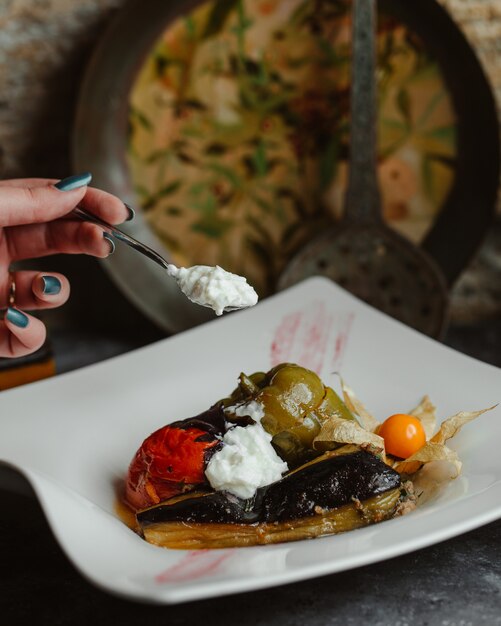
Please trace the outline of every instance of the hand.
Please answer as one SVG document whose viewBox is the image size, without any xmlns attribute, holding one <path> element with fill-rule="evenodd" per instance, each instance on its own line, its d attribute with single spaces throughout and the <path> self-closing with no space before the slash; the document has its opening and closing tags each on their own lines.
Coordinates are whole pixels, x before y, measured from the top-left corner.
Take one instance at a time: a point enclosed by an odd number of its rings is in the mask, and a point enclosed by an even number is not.
<svg viewBox="0 0 501 626">
<path fill-rule="evenodd" d="M 33 352 L 43 345 L 46 335 L 46 328 L 42 322 L 24 311 L 59 307 L 69 298 L 70 288 L 68 280 L 61 274 L 30 271 L 8 272 L 12 262 L 60 253 L 73 254 L 87 254 L 102 258 L 107 257 L 114 249 L 113 242 L 103 237 L 103 230 L 98 226 L 77 220 L 68 219 L 68 215 L 78 204 L 112 224 L 118 224 L 132 217 L 131 211 L 116 197 L 103 191 L 87 187 L 91 179 L 90 173 L 66 178 L 61 181 L 45 179 L 24 179 L 0 181 L 0 308 L 5 310 L 4 318 L 0 323 L 0 357 L 19 357 Z M 15 303 L 9 302 L 12 292 L 11 284 L 15 285 Z"/>
</svg>

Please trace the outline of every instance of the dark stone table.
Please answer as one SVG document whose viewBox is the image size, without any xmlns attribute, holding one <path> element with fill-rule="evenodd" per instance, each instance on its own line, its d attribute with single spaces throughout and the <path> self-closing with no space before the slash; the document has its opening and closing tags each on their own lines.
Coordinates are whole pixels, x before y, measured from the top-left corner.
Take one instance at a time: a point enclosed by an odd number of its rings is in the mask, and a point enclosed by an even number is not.
<svg viewBox="0 0 501 626">
<path fill-rule="evenodd" d="M 169 607 L 137 604 L 110 596 L 92 586 L 75 571 L 58 546 L 35 499 L 4 491 L 0 495 L 0 624 L 15 626 L 19 624 L 89 626 L 117 624 L 124 626 L 141 624 L 198 625 L 209 626 L 219 624 L 300 626 L 411 626 L 469 626 L 501 624 L 501 521 L 432 547 L 384 562 L 350 571 L 267 590 Z M 93 258 L 55 258 L 45 261 L 44 269 L 60 269 L 70 277 L 73 287 L 72 299 L 63 309 L 47 313 L 46 319 L 60 372 L 83 366 L 158 340 L 165 336 L 125 300 Z M 501 318 L 496 318 L 473 326 L 451 327 L 445 342 L 456 349 L 501 367 Z"/>
</svg>

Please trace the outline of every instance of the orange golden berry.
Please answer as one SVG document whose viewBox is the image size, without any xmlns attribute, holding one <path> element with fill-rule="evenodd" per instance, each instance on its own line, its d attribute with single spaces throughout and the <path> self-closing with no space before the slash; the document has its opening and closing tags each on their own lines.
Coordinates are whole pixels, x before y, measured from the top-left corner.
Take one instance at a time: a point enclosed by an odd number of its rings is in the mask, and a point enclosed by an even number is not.
<svg viewBox="0 0 501 626">
<path fill-rule="evenodd" d="M 384 439 L 386 452 L 391 455 L 405 459 L 411 456 L 426 444 L 426 435 L 420 420 L 413 416 L 405 414 L 396 414 L 387 418 L 378 431 L 378 435 Z"/>
</svg>

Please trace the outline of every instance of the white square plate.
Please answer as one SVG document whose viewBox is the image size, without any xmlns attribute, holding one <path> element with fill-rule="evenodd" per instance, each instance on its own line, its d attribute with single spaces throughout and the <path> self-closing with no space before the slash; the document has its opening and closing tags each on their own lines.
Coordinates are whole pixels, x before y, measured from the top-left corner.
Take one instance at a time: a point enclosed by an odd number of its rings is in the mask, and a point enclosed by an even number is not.
<svg viewBox="0 0 501 626">
<path fill-rule="evenodd" d="M 267 369 L 281 361 L 297 362 L 318 372 L 327 384 L 337 385 L 333 372 L 339 371 L 377 418 L 411 409 L 426 392 L 432 397 L 442 420 L 460 410 L 476 410 L 496 403 L 501 395 L 501 371 L 458 353 L 410 329 L 367 306 L 327 280 L 314 278 L 264 301 L 255 308 L 230 315 L 142 349 L 78 371 L 0 394 L 0 459 L 21 471 L 32 484 L 58 541 L 78 570 L 98 587 L 126 597 L 161 603 L 173 603 L 261 588 L 335 572 L 386 559 L 438 542 L 501 517 L 501 425 L 499 408 L 489 412 L 467 427 L 452 443 L 464 461 L 463 474 L 436 497 L 407 516 L 340 535 L 280 545 L 222 550 L 178 551 L 151 546 L 130 531 L 114 514 L 116 484 L 122 480 L 135 450 L 146 436 L 165 423 L 198 414 L 234 388 L 239 373 Z"/>
</svg>

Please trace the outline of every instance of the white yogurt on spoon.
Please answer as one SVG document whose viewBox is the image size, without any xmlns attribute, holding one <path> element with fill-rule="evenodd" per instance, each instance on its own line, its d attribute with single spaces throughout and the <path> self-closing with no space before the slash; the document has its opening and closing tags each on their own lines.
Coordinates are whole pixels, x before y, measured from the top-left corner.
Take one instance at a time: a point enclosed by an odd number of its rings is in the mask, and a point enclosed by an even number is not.
<svg viewBox="0 0 501 626">
<path fill-rule="evenodd" d="M 229 272 L 218 266 L 197 265 L 189 268 L 178 268 L 170 264 L 168 270 L 171 276 L 175 278 L 182 292 L 194 303 L 213 309 L 218 316 L 225 311 L 253 306 L 257 303 L 258 299 L 257 293 L 244 277 Z"/>
<path fill-rule="evenodd" d="M 218 266 L 197 265 L 189 268 L 179 268 L 170 263 L 154 250 L 109 223 L 79 207 L 75 207 L 72 214 L 82 220 L 97 224 L 104 228 L 107 233 L 126 244 L 155 262 L 168 272 L 171 277 L 175 278 L 181 290 L 190 300 L 199 305 L 211 308 L 219 315 L 226 311 L 250 307 L 257 303 L 258 297 L 253 287 L 249 285 L 244 277 L 229 272 Z"/>
</svg>

